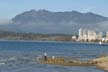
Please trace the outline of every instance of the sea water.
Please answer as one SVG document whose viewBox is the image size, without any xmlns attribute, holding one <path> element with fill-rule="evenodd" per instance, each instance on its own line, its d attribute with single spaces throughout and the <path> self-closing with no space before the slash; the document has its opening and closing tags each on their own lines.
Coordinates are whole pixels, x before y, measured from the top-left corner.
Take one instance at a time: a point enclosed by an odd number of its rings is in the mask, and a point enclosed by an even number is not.
<svg viewBox="0 0 108 72">
<path fill-rule="evenodd" d="M 107 43 L 106 45 L 101 45 L 94 43 L 86 43 L 70 42 L 50 42 L 34 41 L 0 41 L 0 72 L 103 72 L 102 70 L 95 67 L 87 67 L 67 66 L 51 65 L 45 64 L 41 64 L 36 61 L 36 59 L 39 55 L 43 55 L 44 52 L 46 52 L 48 56 L 53 56 L 57 57 L 55 56 L 64 57 L 70 57 L 79 58 L 83 60 L 92 59 L 93 59 L 100 56 L 101 54 L 105 54 L 108 55 L 108 47 Z"/>
</svg>

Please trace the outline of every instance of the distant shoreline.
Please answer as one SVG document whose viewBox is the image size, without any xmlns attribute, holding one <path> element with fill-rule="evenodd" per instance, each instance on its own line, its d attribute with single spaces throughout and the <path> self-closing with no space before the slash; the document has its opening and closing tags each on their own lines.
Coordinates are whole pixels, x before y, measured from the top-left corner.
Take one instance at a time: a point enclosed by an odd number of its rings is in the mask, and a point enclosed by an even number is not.
<svg viewBox="0 0 108 72">
<path fill-rule="evenodd" d="M 0 43 L 2 41 L 6 42 L 4 41 L 13 42 L 50 42 L 63 43 L 79 43 L 82 44 L 80 43 L 85 44 L 99 44 L 99 42 L 82 42 L 78 41 L 80 42 L 76 41 L 47 41 L 35 40 L 12 40 L 0 39 Z M 102 43 L 104 44 L 108 44 L 108 43 Z"/>
</svg>

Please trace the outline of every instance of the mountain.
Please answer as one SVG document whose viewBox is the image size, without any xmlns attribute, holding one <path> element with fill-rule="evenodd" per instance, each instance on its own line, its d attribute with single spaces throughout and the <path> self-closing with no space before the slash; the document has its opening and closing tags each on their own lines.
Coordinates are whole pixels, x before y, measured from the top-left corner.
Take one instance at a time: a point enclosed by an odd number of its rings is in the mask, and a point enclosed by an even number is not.
<svg viewBox="0 0 108 72">
<path fill-rule="evenodd" d="M 50 34 L 48 33 L 53 34 L 76 34 L 78 33 L 78 29 L 80 28 L 84 28 L 100 31 L 106 31 L 107 29 L 108 23 L 107 25 L 108 21 L 108 17 L 105 17 L 91 12 L 83 13 L 76 11 L 70 11 L 58 12 L 54 12 L 46 10 L 29 10 L 31 11 L 27 11 L 17 15 L 13 18 L 12 17 L 12 22 L 14 23 L 6 25 L 2 25 L 1 24 L 0 29 L 4 29 L 9 31 L 9 30 L 11 31 L 24 32 L 39 33 Z"/>
<path fill-rule="evenodd" d="M 43 22 L 48 22 L 59 23 L 64 22 L 69 23 L 70 22 L 84 24 L 96 23 L 108 20 L 108 18 L 103 16 L 98 15 L 90 12 L 86 13 L 81 13 L 76 11 L 72 11 L 68 12 L 69 11 L 65 12 L 53 12 L 45 10 L 41 10 L 35 11 L 37 10 L 30 10 L 32 11 L 28 11 L 23 13 L 16 16 L 12 19 L 14 22 L 23 23 L 31 23 L 36 22 L 34 23 Z"/>
</svg>

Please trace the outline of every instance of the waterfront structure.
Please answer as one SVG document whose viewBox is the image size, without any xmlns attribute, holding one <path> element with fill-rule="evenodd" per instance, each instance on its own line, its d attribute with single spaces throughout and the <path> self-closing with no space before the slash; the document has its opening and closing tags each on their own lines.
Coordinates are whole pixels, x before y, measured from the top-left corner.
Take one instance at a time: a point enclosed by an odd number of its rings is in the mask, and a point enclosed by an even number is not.
<svg viewBox="0 0 108 72">
<path fill-rule="evenodd" d="M 96 41 L 103 42 L 108 42 L 108 32 L 106 32 L 106 36 L 103 37 L 103 33 L 102 32 L 98 32 L 98 34 L 96 31 L 84 29 L 80 28 L 79 31 L 78 35 L 78 39 L 75 41 L 84 41 L 84 42 L 88 41 L 89 42 L 94 41 L 98 42 Z M 74 40 L 74 37 L 73 38 Z"/>
<path fill-rule="evenodd" d="M 97 39 L 98 41 L 102 41 L 102 32 L 99 32 L 97 35 Z"/>
<path fill-rule="evenodd" d="M 83 29 L 83 38 L 82 36 L 83 41 L 85 41 L 86 42 L 88 38 L 87 34 L 87 30 L 85 29 Z"/>
<path fill-rule="evenodd" d="M 108 42 L 108 32 L 106 32 L 106 40 L 104 41 Z"/>
<path fill-rule="evenodd" d="M 95 31 L 91 30 L 82 29 L 80 28 L 79 30 L 78 41 L 87 41 L 91 42 L 92 41 L 97 41 L 95 40 L 100 41 L 102 41 L 103 38 L 101 37 L 103 36 L 101 31 L 100 33 L 99 31 L 98 35 Z M 108 31 L 107 33 L 106 39 L 108 42 Z"/>
<path fill-rule="evenodd" d="M 104 36 L 102 39 L 102 42 L 105 42 L 106 38 Z"/>
<path fill-rule="evenodd" d="M 97 35 L 95 31 L 89 30 L 88 31 L 87 35 L 88 37 L 88 41 L 95 41 L 97 37 Z"/>
<path fill-rule="evenodd" d="M 80 28 L 79 30 L 78 41 L 87 41 L 87 30 L 86 29 L 82 29 Z"/>
<path fill-rule="evenodd" d="M 80 41 L 82 40 L 83 35 L 83 31 L 80 27 L 78 37 L 79 42 Z"/>
<path fill-rule="evenodd" d="M 76 36 L 72 36 L 72 40 L 75 41 L 77 41 L 77 37 Z"/>
<path fill-rule="evenodd" d="M 95 31 L 83 29 L 80 28 L 79 31 L 78 40 L 81 41 L 86 41 L 84 42 L 89 41 L 93 41 L 97 39 L 97 35 Z"/>
<path fill-rule="evenodd" d="M 88 40 L 87 35 L 88 34 L 84 34 L 82 40 L 83 38 L 84 43 L 85 42 Z"/>
</svg>

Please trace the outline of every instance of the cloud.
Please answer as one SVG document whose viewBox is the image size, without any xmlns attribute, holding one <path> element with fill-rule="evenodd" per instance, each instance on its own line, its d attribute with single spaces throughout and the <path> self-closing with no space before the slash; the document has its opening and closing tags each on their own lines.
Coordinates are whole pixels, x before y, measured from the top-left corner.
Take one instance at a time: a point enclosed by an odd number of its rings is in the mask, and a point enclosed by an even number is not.
<svg viewBox="0 0 108 72">
<path fill-rule="evenodd" d="M 8 19 L 0 19 L 0 25 L 2 25 L 11 24 L 12 22 L 12 20 Z"/>
<path fill-rule="evenodd" d="M 92 11 L 96 9 L 95 7 L 86 7 L 88 8 L 84 8 L 80 11 L 84 12 L 88 12 Z"/>
</svg>

